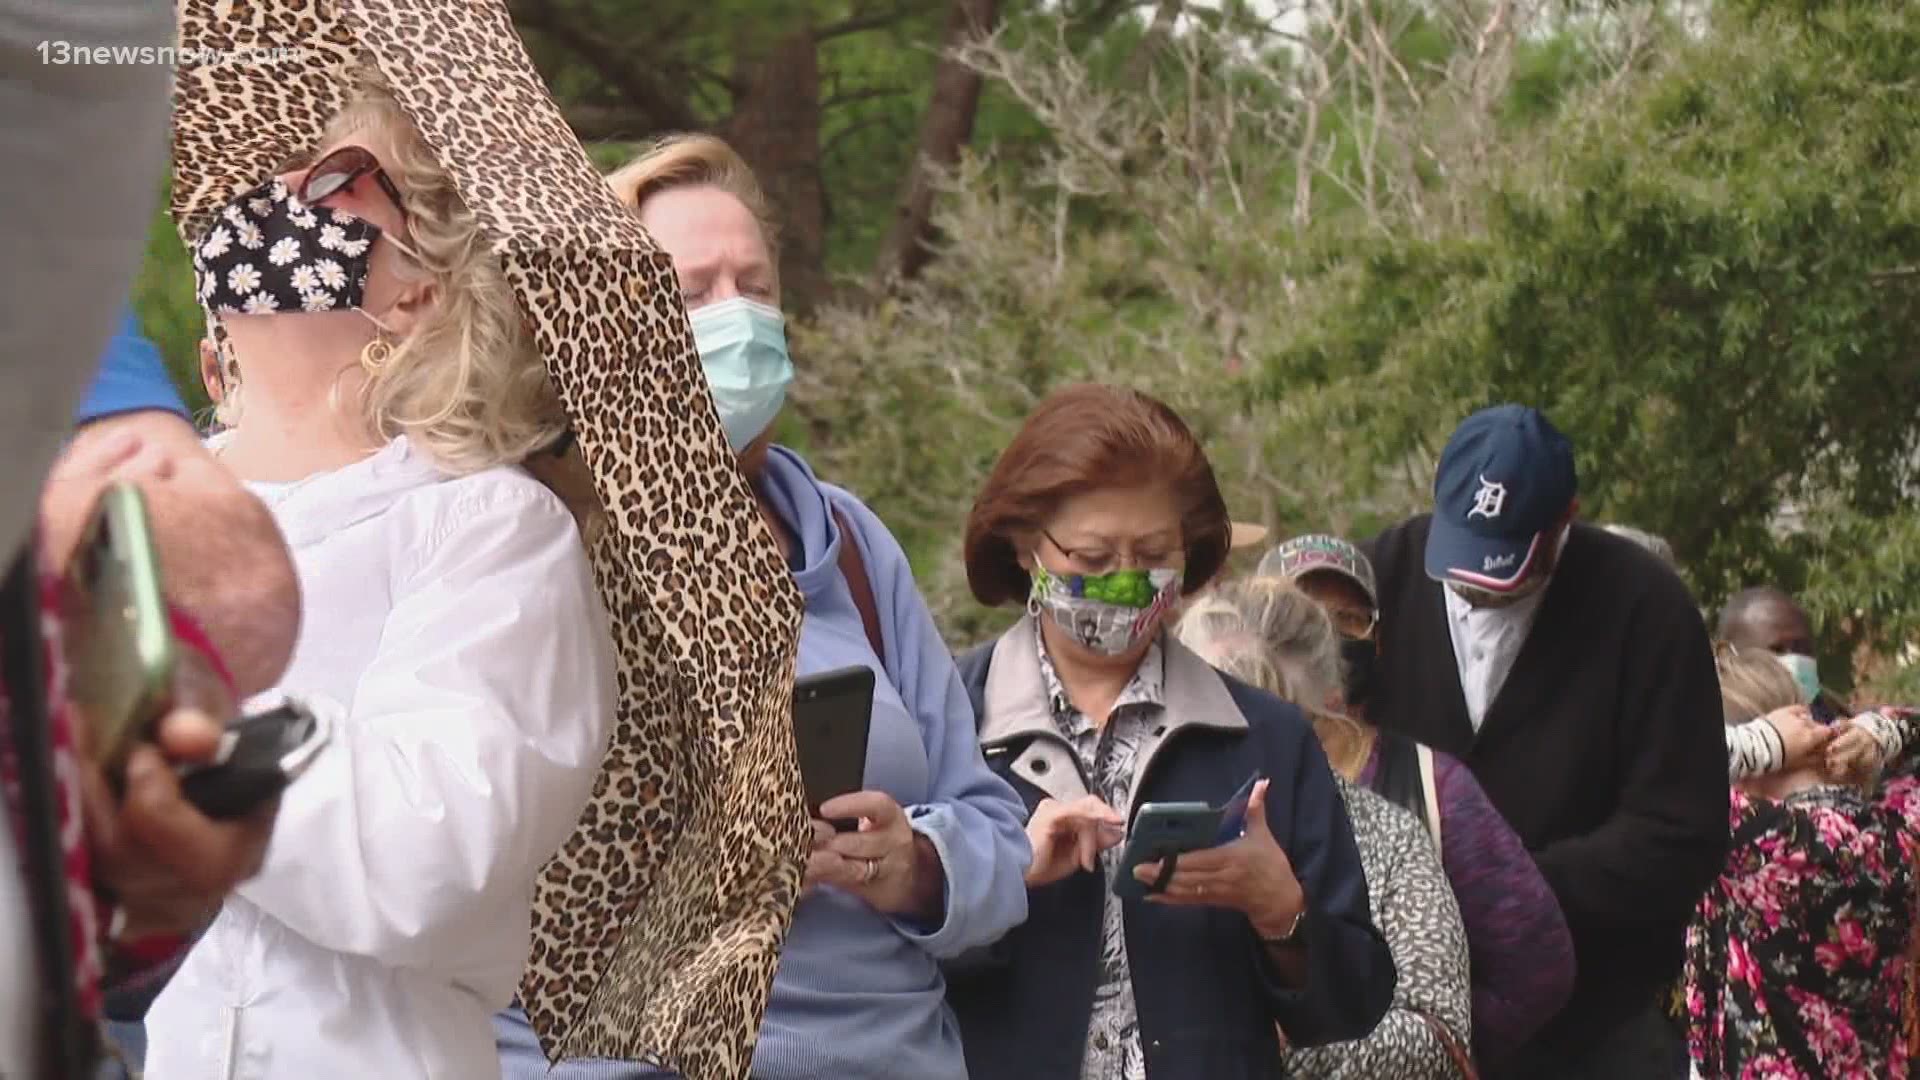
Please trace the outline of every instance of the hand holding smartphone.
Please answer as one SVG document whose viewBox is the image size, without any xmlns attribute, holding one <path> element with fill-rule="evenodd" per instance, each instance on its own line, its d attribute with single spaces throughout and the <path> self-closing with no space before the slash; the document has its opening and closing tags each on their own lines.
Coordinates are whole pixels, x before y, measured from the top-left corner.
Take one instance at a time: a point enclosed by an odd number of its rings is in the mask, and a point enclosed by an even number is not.
<svg viewBox="0 0 1920 1080">
<path fill-rule="evenodd" d="M 1244 831 L 1248 804 L 1259 776 L 1249 778 L 1238 791 L 1218 808 L 1201 802 L 1147 803 L 1135 815 L 1112 887 L 1113 894 L 1124 899 L 1139 899 L 1157 890 L 1135 877 L 1135 869 L 1143 864 L 1175 859 L 1181 854 L 1219 846 L 1238 840 Z"/>
<path fill-rule="evenodd" d="M 224 694 L 207 690 L 214 680 L 195 666 L 196 655 L 176 642 L 162 587 L 161 567 L 143 497 L 134 484 L 115 483 L 103 490 L 65 575 L 65 642 L 69 663 L 69 696 L 85 729 L 84 745 L 117 791 L 133 744 L 155 739 L 157 727 L 174 708 L 197 705 L 220 715 L 233 707 Z M 301 772 L 331 733 L 303 707 L 292 705 L 230 722 L 214 761 L 182 769 L 185 796 L 211 818 L 239 818 L 277 795 Z"/>
<path fill-rule="evenodd" d="M 863 789 L 875 680 L 874 671 L 863 664 L 800 678 L 795 683 L 793 701 L 793 730 L 810 817 L 819 818 L 821 805 L 831 799 Z M 831 822 L 837 831 L 846 832 L 856 829 L 859 822 L 842 820 Z"/>
</svg>

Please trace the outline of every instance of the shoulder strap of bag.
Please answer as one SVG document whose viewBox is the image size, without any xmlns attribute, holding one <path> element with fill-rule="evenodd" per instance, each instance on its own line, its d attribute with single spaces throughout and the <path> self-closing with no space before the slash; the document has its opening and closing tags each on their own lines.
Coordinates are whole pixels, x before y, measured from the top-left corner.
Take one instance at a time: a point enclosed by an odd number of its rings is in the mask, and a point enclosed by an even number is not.
<svg viewBox="0 0 1920 1080">
<path fill-rule="evenodd" d="M 32 545 L 27 544 L 0 581 L 0 696 L 0 730 L 10 743 L 7 749 L 15 771 L 16 793 L 12 808 L 23 828 L 16 834 L 23 841 L 20 868 L 0 867 L 0 872 L 25 872 L 38 953 L 42 1027 L 43 1076 L 91 1076 L 95 1054 L 93 1027 L 81 1001 L 75 975 L 76 948 L 68 906 L 66 858 L 59 830 L 60 802 L 44 677 L 37 564 Z M 0 799 L 0 827 L 8 827 L 6 802 Z"/>
<path fill-rule="evenodd" d="M 1451 1059 L 1460 1080 L 1478 1080 L 1478 1074 L 1469 1051 L 1445 1024 L 1437 1018 L 1423 1011 L 1416 1011 L 1417 1014 L 1441 1043 Z"/>
<path fill-rule="evenodd" d="M 874 652 L 884 668 L 887 662 L 875 595 L 862 558 L 858 537 L 844 513 L 835 507 L 833 513 L 841 535 L 838 565 L 841 573 L 846 580 L 854 603 L 861 617 L 866 634 Z"/>
<path fill-rule="evenodd" d="M 1433 752 L 1429 746 L 1417 744 L 1421 785 L 1423 790 L 1425 815 L 1429 830 L 1437 850 L 1441 848 L 1442 830 Z"/>
<path fill-rule="evenodd" d="M 1377 795 L 1417 816 L 1423 814 L 1420 767 L 1414 742 L 1397 732 L 1380 731 L 1376 734 L 1377 750 L 1377 764 L 1369 786 Z"/>
</svg>

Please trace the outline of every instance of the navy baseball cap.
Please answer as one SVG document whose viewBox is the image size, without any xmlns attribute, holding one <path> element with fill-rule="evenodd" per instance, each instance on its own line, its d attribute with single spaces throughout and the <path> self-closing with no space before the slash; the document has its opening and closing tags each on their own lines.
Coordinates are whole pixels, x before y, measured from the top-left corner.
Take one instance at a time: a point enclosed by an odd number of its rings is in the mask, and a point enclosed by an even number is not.
<svg viewBox="0 0 1920 1080">
<path fill-rule="evenodd" d="M 1435 508 L 1425 554 L 1427 574 L 1435 580 L 1451 580 L 1492 592 L 1509 591 L 1525 580 L 1541 548 L 1545 532 L 1558 522 L 1578 492 L 1571 443 L 1538 409 L 1508 403 L 1475 413 L 1459 425 L 1442 453 L 1434 485 Z"/>
</svg>

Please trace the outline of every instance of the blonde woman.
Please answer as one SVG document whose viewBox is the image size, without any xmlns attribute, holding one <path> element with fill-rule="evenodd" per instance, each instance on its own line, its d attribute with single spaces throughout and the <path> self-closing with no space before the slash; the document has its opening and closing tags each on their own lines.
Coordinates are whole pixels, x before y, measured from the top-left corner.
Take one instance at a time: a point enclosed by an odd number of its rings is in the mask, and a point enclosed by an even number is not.
<svg viewBox="0 0 1920 1080">
<path fill-rule="evenodd" d="M 708 384 L 730 444 L 805 599 L 797 663 L 799 677 L 862 665 L 875 673 L 863 790 L 825 802 L 821 817 L 861 820 L 859 829 L 842 833 L 817 820 L 801 898 L 783 947 L 751 1064 L 755 1080 L 966 1080 L 966 1067 L 938 962 L 995 940 L 1027 916 L 1023 876 L 1031 856 L 1014 791 L 986 768 L 965 691 L 897 540 L 857 495 L 819 479 L 799 454 L 772 442 L 793 370 L 786 348 L 774 228 L 765 196 L 745 163 L 721 139 L 696 135 L 666 139 L 608 179 L 674 263 Z M 497 1018 L 496 1032 L 507 1077 L 618 1078 L 661 1074 L 639 1062 L 579 1058 L 550 1069 L 525 1016 L 516 1008 Z"/>
<path fill-rule="evenodd" d="M 216 318 L 231 379 L 221 395 L 230 429 L 213 442 L 220 460 L 266 501 L 289 541 L 305 597 L 304 625 L 279 690 L 334 720 L 334 739 L 284 796 L 266 868 L 230 899 L 149 1014 L 147 1076 L 498 1077 L 489 1016 L 509 1001 L 529 951 L 531 894 L 536 872 L 569 833 L 587 797 L 612 723 L 612 644 L 573 519 L 557 498 L 514 464 L 563 435 L 563 414 L 504 275 L 446 173 L 380 81 L 368 75 L 305 164 L 237 194 L 192 246 L 201 299 Z"/>
<path fill-rule="evenodd" d="M 1905 1077 L 1909 1071 L 1900 1013 L 1907 977 L 1901 960 L 1914 929 L 1915 861 L 1920 858 L 1920 801 L 1908 785 L 1891 786 L 1876 797 L 1825 780 L 1819 759 L 1772 775 L 1742 780 L 1732 792 L 1730 815 L 1732 841 L 1726 865 L 1698 904 L 1687 934 L 1685 993 L 1693 1074 L 1708 1080 L 1764 1076 L 1798 1080 L 1847 1077 Z M 1715 649 L 1725 722 L 1737 724 L 1805 703 L 1803 694 L 1788 670 L 1768 651 L 1722 643 Z"/>
<path fill-rule="evenodd" d="M 1392 1008 L 1370 1035 L 1358 1040 L 1289 1051 L 1286 1075 L 1315 1078 L 1395 1077 L 1401 1080 L 1452 1080 L 1465 1076 L 1471 1030 L 1467 945 L 1457 906 L 1429 837 L 1415 816 L 1343 778 L 1366 753 L 1355 723 L 1328 708 L 1339 699 L 1340 672 L 1335 633 L 1324 612 L 1288 585 L 1235 582 L 1193 602 L 1177 626 L 1180 640 L 1215 668 L 1298 705 L 1310 718 L 1336 770 L 1336 784 L 1348 808 L 1366 877 L 1374 922 L 1384 935 L 1398 973 Z M 1267 643 L 1278 638 L 1297 646 L 1281 654 Z"/>
</svg>

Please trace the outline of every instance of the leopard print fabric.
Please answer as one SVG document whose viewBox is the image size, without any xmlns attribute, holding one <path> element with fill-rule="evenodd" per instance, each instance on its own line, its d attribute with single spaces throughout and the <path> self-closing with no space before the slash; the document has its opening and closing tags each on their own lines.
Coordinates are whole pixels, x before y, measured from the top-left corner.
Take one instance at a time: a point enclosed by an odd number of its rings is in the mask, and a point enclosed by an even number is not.
<svg viewBox="0 0 1920 1080">
<path fill-rule="evenodd" d="M 534 944 L 520 995 L 549 1055 L 647 1060 L 697 1080 L 745 1077 L 773 972 L 799 890 L 807 830 L 788 716 L 801 601 L 720 432 L 670 264 L 594 171 L 532 67 L 501 0 L 181 0 L 183 51 L 300 46 L 298 58 L 269 64 L 183 65 L 176 80 L 173 216 L 190 240 L 227 199 L 318 142 L 363 56 L 376 64 L 481 221 L 534 330 L 578 437 L 569 466 L 589 472 L 608 521 L 588 545 L 619 653 L 617 727 L 589 804 L 575 832 L 536 882 Z"/>
</svg>

